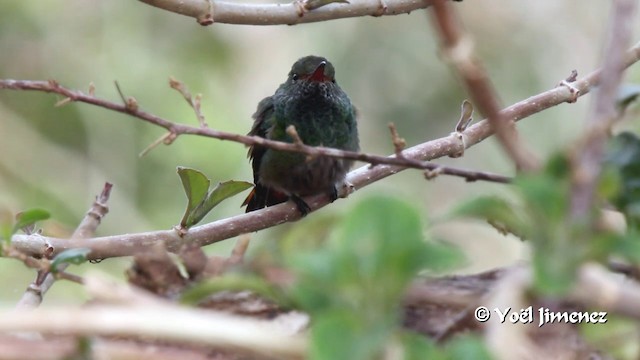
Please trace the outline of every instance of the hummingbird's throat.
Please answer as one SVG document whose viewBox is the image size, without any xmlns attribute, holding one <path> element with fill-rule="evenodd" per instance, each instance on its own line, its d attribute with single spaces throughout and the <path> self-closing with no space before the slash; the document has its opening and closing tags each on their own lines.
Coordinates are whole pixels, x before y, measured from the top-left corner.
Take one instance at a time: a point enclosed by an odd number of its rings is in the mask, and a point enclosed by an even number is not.
<svg viewBox="0 0 640 360">
<path fill-rule="evenodd" d="M 323 60 L 318 67 L 309 75 L 308 79 L 309 81 L 320 82 L 328 82 L 332 80 L 330 77 L 326 76 L 324 72 L 326 64 Z"/>
</svg>

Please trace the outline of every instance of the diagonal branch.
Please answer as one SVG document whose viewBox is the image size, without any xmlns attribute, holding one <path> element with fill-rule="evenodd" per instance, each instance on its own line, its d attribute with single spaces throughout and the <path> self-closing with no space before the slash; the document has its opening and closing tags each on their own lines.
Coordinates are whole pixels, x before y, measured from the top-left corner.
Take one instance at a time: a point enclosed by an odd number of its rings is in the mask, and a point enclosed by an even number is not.
<svg viewBox="0 0 640 360">
<path fill-rule="evenodd" d="M 539 167 L 538 160 L 522 145 L 523 141 L 518 135 L 513 122 L 500 112 L 501 106 L 496 93 L 486 72 L 474 55 L 472 40 L 463 31 L 452 6 L 444 0 L 434 0 L 433 5 L 434 25 L 440 36 L 445 57 L 453 66 L 465 84 L 468 92 L 476 105 L 487 118 L 492 129 L 503 147 L 519 169 L 525 171 L 530 171 Z"/>
<path fill-rule="evenodd" d="M 577 151 L 573 166 L 573 189 L 571 201 L 571 215 L 574 220 L 581 220 L 590 213 L 593 206 L 595 188 L 601 170 L 608 133 L 608 129 L 619 116 L 616 109 L 616 97 L 623 73 L 626 67 L 624 50 L 629 44 L 634 22 L 634 17 L 637 4 L 637 0 L 617 0 L 612 2 L 613 6 L 606 43 L 603 50 L 603 59 L 601 81 L 598 91 L 593 99 L 592 110 L 587 119 L 587 129 L 585 133 L 584 143 Z"/>
<path fill-rule="evenodd" d="M 295 206 L 289 203 L 279 205 L 217 221 L 193 228 L 182 238 L 174 231 L 170 230 L 133 234 L 128 234 L 96 238 L 84 241 L 58 239 L 33 235 L 14 235 L 11 240 L 15 248 L 27 254 L 40 255 L 50 246 L 57 252 L 74 247 L 87 247 L 93 249 L 88 258 L 96 259 L 129 255 L 151 247 L 162 241 L 171 249 L 176 250 L 184 242 L 193 242 L 201 246 L 214 243 L 246 233 L 260 230 L 298 219 L 300 215 Z M 572 100 L 576 96 L 565 86 L 560 86 L 521 101 L 500 111 L 510 121 L 517 121 L 549 108 Z M 460 149 L 460 142 L 456 136 L 448 136 L 411 147 L 402 152 L 405 157 L 419 160 L 432 159 L 457 154 Z M 347 180 L 359 189 L 405 169 L 403 167 L 384 164 L 373 167 L 364 166 L 349 173 Z M 493 132 L 486 119 L 467 128 L 462 135 L 466 138 L 465 146 L 470 147 L 489 137 Z M 571 84 L 579 91 L 579 96 L 583 96 L 599 83 L 600 70 L 597 70 Z M 629 66 L 640 60 L 640 43 L 638 43 L 625 54 L 625 67 Z M 329 199 L 325 196 L 316 196 L 306 201 L 314 210 L 329 204 Z"/>
</svg>

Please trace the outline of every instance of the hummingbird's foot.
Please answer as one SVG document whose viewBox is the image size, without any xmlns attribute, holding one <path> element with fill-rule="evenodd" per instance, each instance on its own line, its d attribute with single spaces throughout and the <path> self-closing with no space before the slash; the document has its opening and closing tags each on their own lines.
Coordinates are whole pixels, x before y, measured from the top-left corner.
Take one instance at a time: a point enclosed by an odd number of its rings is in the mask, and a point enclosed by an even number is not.
<svg viewBox="0 0 640 360">
<path fill-rule="evenodd" d="M 336 186 L 333 186 L 330 191 L 328 195 L 329 195 L 330 202 L 333 202 L 338 199 L 338 190 Z"/>
<path fill-rule="evenodd" d="M 290 200 L 291 200 L 295 203 L 298 210 L 301 214 L 302 217 L 304 217 L 309 213 L 311 212 L 311 209 L 307 203 L 300 197 L 296 195 L 292 194 L 291 196 L 290 194 Z"/>
</svg>

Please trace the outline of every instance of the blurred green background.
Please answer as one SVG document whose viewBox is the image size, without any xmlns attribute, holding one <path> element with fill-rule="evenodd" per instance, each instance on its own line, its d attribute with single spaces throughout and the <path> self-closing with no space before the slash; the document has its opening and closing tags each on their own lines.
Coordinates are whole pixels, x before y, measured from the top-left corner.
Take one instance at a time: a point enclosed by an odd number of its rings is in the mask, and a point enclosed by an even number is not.
<svg viewBox="0 0 640 360">
<path fill-rule="evenodd" d="M 194 94 L 203 93 L 202 109 L 210 128 L 246 134 L 258 101 L 274 92 L 295 60 L 307 54 L 325 55 L 337 69 L 337 80 L 360 110 L 359 125 L 362 151 L 380 154 L 393 153 L 386 123 L 393 121 L 410 146 L 451 133 L 466 95 L 453 73 L 439 58 L 437 43 L 425 10 L 406 15 L 356 18 L 293 26 L 248 26 L 217 24 L 203 28 L 193 19 L 157 9 L 135 1 L 88 2 L 81 0 L 51 0 L 40 2 L 0 1 L 0 78 L 39 80 L 54 79 L 68 87 L 87 91 L 90 82 L 95 83 L 97 96 L 120 101 L 113 82 L 117 79 L 125 95 L 135 97 L 142 109 L 179 123 L 197 124 L 195 116 L 182 97 L 167 85 L 170 75 L 184 82 Z M 178 223 L 186 202 L 175 166 L 195 167 L 215 181 L 252 179 L 244 145 L 204 138 L 183 136 L 170 146 L 160 146 L 141 159 L 138 154 L 165 131 L 130 117 L 85 104 L 72 103 L 62 107 L 52 107 L 61 97 L 42 93 L 0 90 L 0 208 L 15 212 L 32 207 L 47 208 L 54 216 L 44 225 L 47 235 L 67 237 L 90 205 L 106 180 L 115 184 L 108 213 L 96 235 L 106 235 L 166 229 Z M 608 2 L 595 0 L 573 1 L 465 1 L 456 5 L 505 106 L 553 87 L 575 68 L 582 76 L 598 66 L 608 15 Z M 304 228 L 313 231 L 372 193 L 385 193 L 403 198 L 422 208 L 427 218 L 443 214 L 462 199 L 478 194 L 505 193 L 505 186 L 483 183 L 469 183 L 448 176 L 425 182 L 421 172 L 409 170 L 369 186 L 302 221 L 255 233 L 252 247 Z M 514 239 L 502 236 L 484 223 L 454 222 L 429 229 L 439 237 L 460 245 L 470 256 L 465 273 L 507 264 L 527 257 L 527 249 Z M 525 120 L 519 126 L 523 139 L 542 157 L 565 146 L 580 133 L 590 101 L 588 96 L 571 105 L 562 105 Z M 468 150 L 461 159 L 441 159 L 442 163 L 512 175 L 513 167 L 492 138 Z M 5 259 L 0 260 L 0 304 L 13 305 L 35 274 L 20 263 Z M 82 290 L 76 285 L 57 284 L 45 299 L 45 305 L 81 299 Z M 244 193 L 216 208 L 204 221 L 240 214 Z M 131 260 L 113 259 L 81 268 L 98 268 L 120 277 Z M 228 253 L 233 240 L 207 247 L 208 252 Z M 627 81 L 640 81 L 638 65 L 628 73 Z M 640 39 L 637 27 L 633 39 Z"/>
</svg>

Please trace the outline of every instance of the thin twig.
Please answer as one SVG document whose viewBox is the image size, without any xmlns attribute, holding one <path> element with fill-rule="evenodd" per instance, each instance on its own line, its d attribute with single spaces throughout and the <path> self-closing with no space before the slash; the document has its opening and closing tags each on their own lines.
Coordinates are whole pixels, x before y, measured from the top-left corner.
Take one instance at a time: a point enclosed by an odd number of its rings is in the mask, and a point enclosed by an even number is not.
<svg viewBox="0 0 640 360">
<path fill-rule="evenodd" d="M 220 131 L 211 128 L 191 126 L 175 123 L 139 109 L 136 104 L 135 108 L 87 95 L 79 91 L 71 90 L 61 86 L 54 81 L 0 80 L 0 89 L 31 90 L 56 93 L 66 96 L 74 101 L 87 103 L 115 111 L 125 113 L 150 123 L 167 129 L 171 135 L 164 135 L 145 149 L 144 154 L 162 141 L 166 144 L 171 142 L 179 135 L 186 134 L 203 136 L 232 141 L 251 146 L 257 145 L 278 150 L 303 153 L 311 157 L 317 157 L 322 156 L 364 161 L 373 164 L 384 164 L 424 170 L 432 170 L 438 168 L 446 168 L 451 170 L 442 173 L 463 177 L 467 179 L 491 181 L 498 178 L 500 183 L 509 182 L 510 178 L 495 174 L 484 176 L 479 172 L 444 166 L 420 160 L 393 156 L 383 156 L 324 147 L 314 147 L 303 144 L 296 132 L 289 134 L 294 139 L 294 143 L 288 143 L 270 140 L 256 136 L 248 136 Z"/>
<path fill-rule="evenodd" d="M 538 161 L 523 145 L 523 141 L 519 138 L 513 122 L 500 112 L 500 105 L 497 94 L 493 87 L 489 78 L 479 61 L 473 54 L 472 41 L 464 32 L 456 16 L 452 5 L 445 0 L 436 0 L 433 4 L 434 25 L 440 36 L 445 57 L 453 66 L 464 82 L 469 93 L 475 104 L 487 118 L 500 143 L 519 169 L 526 171 L 530 171 L 539 167 Z"/>
<path fill-rule="evenodd" d="M 593 100 L 592 109 L 587 119 L 587 128 L 583 141 L 584 145 L 579 147 L 573 161 L 573 182 L 571 202 L 571 216 L 574 221 L 583 221 L 591 212 L 593 205 L 596 184 L 601 170 L 601 163 L 603 159 L 608 130 L 614 121 L 619 117 L 616 108 L 616 100 L 617 92 L 625 67 L 625 55 L 624 50 L 630 41 L 631 32 L 634 24 L 634 17 L 637 4 L 637 0 L 614 0 L 606 43 L 603 50 L 603 56 L 601 81 L 598 91 Z"/>
<path fill-rule="evenodd" d="M 170 87 L 180 92 L 190 106 L 191 106 L 195 113 L 199 123 L 200 127 L 207 127 L 204 116 L 201 111 L 201 95 L 199 94 L 196 95 L 195 100 L 188 89 L 185 84 L 171 77 L 169 80 Z"/>
<path fill-rule="evenodd" d="M 379 0 L 353 0 L 348 3 L 331 4 L 309 11 L 300 11 L 301 6 L 296 0 L 289 3 L 273 3 L 269 4 L 243 3 L 222 1 L 188 0 L 139 0 L 142 2 L 165 10 L 195 18 L 202 25 L 210 25 L 214 23 L 242 24 L 247 25 L 292 25 L 304 23 L 317 22 L 343 18 L 366 16 L 395 15 L 409 13 L 416 10 L 426 8 L 431 5 L 432 0 L 399 0 L 386 3 Z"/>
</svg>

